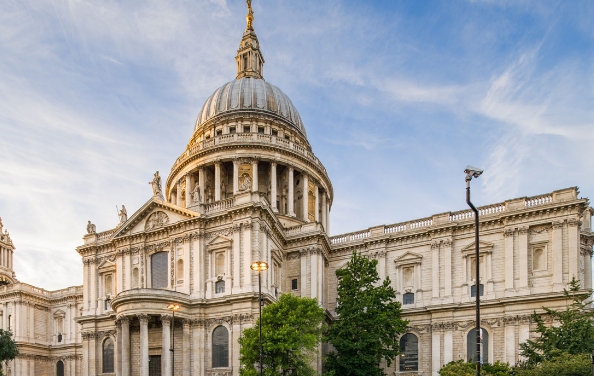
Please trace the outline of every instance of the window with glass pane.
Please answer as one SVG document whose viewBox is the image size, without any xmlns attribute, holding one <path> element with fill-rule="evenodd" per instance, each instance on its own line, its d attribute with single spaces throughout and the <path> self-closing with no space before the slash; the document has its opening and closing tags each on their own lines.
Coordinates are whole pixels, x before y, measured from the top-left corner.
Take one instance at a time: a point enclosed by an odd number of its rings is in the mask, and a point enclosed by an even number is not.
<svg viewBox="0 0 594 376">
<path fill-rule="evenodd" d="M 64 363 L 62 361 L 58 361 L 56 365 L 56 375 L 59 376 L 64 376 Z"/>
<path fill-rule="evenodd" d="M 467 359 L 470 361 L 476 362 L 476 328 L 469 331 L 467 338 Z M 481 350 L 482 358 L 482 363 L 486 363 L 489 362 L 488 356 L 489 352 L 489 348 L 488 346 L 489 342 L 489 338 L 488 333 L 485 329 L 481 328 L 482 334 L 482 352 Z"/>
<path fill-rule="evenodd" d="M 159 252 L 152 255 L 151 260 L 151 274 L 152 288 L 157 289 L 164 289 L 168 287 L 168 275 L 167 271 L 168 265 L 168 252 Z"/>
<path fill-rule="evenodd" d="M 219 326 L 213 331 L 212 338 L 212 368 L 223 367 L 229 367 L 229 360 L 228 362 L 229 355 L 229 337 L 228 330 L 223 326 Z"/>
<path fill-rule="evenodd" d="M 418 371 L 418 340 L 417 336 L 411 333 L 408 333 L 401 337 L 400 342 L 400 371 Z"/>
<path fill-rule="evenodd" d="M 472 285 L 471 288 L 471 297 L 475 297 L 476 295 L 476 285 Z M 483 284 L 480 284 L 479 287 L 479 296 L 483 296 L 484 291 L 484 287 Z"/>
<path fill-rule="evenodd" d="M 403 305 L 412 304 L 414 304 L 414 293 L 405 293 L 403 296 Z"/>
<path fill-rule="evenodd" d="M 114 344 L 112 340 L 108 338 L 108 339 L 104 341 L 103 346 L 103 373 L 114 373 Z"/>
<path fill-rule="evenodd" d="M 215 291 L 217 294 L 224 293 L 225 291 L 225 281 L 221 280 L 219 281 L 217 281 L 215 285 Z"/>
</svg>

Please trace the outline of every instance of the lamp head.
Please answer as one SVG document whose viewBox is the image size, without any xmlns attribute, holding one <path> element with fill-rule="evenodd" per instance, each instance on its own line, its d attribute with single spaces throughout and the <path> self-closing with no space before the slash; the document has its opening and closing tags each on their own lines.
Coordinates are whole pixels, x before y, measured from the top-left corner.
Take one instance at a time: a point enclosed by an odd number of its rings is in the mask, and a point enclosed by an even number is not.
<svg viewBox="0 0 594 376">
<path fill-rule="evenodd" d="M 478 178 L 483 172 L 481 169 L 468 165 L 464 171 L 466 173 L 466 177 L 465 179 L 468 183 L 474 176 L 474 178 Z"/>
<path fill-rule="evenodd" d="M 255 261 L 257 262 L 253 262 L 250 267 L 252 270 L 260 272 L 260 271 L 264 271 L 268 269 L 268 265 L 266 262 L 262 261 Z"/>
<path fill-rule="evenodd" d="M 180 305 L 172 303 L 167 306 L 167 310 L 168 309 L 173 311 L 178 310 L 181 308 Z"/>
</svg>

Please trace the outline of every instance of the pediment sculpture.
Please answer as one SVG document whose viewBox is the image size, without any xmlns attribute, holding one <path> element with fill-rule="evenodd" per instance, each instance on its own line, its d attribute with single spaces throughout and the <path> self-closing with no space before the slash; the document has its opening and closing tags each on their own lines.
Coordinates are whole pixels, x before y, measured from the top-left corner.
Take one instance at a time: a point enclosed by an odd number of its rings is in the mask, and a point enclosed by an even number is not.
<svg viewBox="0 0 594 376">
<path fill-rule="evenodd" d="M 169 223 L 169 218 L 166 213 L 162 212 L 163 211 L 159 211 L 152 213 L 147 219 L 145 225 L 145 230 L 150 230 L 165 226 Z"/>
</svg>

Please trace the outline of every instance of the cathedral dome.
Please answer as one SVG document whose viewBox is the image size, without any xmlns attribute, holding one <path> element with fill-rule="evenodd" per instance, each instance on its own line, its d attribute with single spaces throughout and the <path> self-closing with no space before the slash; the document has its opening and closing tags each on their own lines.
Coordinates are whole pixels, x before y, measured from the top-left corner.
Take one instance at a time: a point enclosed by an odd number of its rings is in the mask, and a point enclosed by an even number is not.
<svg viewBox="0 0 594 376">
<path fill-rule="evenodd" d="M 195 126 L 195 130 L 210 119 L 222 114 L 234 112 L 242 112 L 251 110 L 275 115 L 284 120 L 306 137 L 306 132 L 300 116 L 296 108 L 291 101 L 288 96 L 277 87 L 267 82 L 261 78 L 244 76 L 236 79 L 225 84 L 219 88 L 207 99 L 198 116 Z"/>
</svg>

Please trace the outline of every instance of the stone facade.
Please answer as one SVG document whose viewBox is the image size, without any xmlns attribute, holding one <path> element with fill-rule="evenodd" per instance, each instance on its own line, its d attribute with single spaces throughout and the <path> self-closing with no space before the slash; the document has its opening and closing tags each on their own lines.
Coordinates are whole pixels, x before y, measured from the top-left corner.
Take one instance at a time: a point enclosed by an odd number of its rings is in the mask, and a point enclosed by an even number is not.
<svg viewBox="0 0 594 376">
<path fill-rule="evenodd" d="M 164 185 L 157 171 L 151 183 L 153 196 L 129 217 L 123 208 L 116 228 L 100 232 L 89 222 L 83 244 L 77 248 L 83 264 L 83 285 L 52 292 L 17 282 L 10 262 L 0 264 L 0 271 L 9 284 L 0 288 L 0 305 L 3 328 L 12 329 L 22 354 L 7 366 L 9 375 L 98 375 L 151 376 L 171 374 L 187 376 L 234 376 L 239 374 L 239 337 L 244 329 L 253 326 L 258 314 L 258 275 L 250 269 L 251 262 L 264 261 L 270 266 L 261 276 L 265 304 L 275 301 L 283 292 L 315 298 L 327 309 L 329 320 L 335 319 L 337 279 L 334 272 L 345 265 L 355 250 L 377 260 L 380 276 L 391 280 L 410 326 L 405 355 L 389 368 L 389 375 L 437 375 L 437 369 L 451 360 L 468 358 L 468 334 L 474 327 L 474 218 L 471 211 L 444 213 L 408 222 L 374 227 L 357 232 L 329 237 L 333 188 L 323 164 L 315 157 L 296 108 L 281 90 L 262 79 L 264 61 L 252 23 L 251 7 L 247 27 L 236 56 L 237 78 L 216 90 L 201 110 L 188 145 L 175 162 Z M 592 288 L 592 210 L 587 199 L 578 198 L 577 188 L 568 188 L 540 196 L 515 199 L 479 208 L 482 309 L 486 361 L 518 362 L 518 344 L 531 336 L 530 314 L 544 306 L 553 308 L 565 306 L 562 290 L 574 276 L 587 288 Z M 2 260 L 10 260 L 15 247 L 2 237 Z M 323 350 L 314 362 L 321 371 Z M 60 374 L 58 361 L 66 367 Z"/>
</svg>

